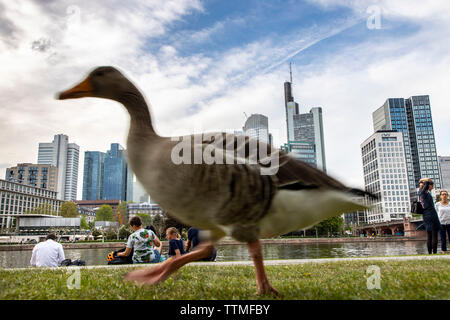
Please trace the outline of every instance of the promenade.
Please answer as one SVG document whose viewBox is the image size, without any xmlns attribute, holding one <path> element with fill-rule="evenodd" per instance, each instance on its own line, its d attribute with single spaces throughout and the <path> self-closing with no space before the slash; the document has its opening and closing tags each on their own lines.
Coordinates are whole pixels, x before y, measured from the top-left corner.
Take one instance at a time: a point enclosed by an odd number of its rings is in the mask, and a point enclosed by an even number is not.
<svg viewBox="0 0 450 320">
<path fill-rule="evenodd" d="M 420 238 L 415 238 L 403 237 L 397 236 L 399 237 L 374 237 L 370 238 L 366 237 L 362 238 L 356 237 L 328 238 L 294 238 L 272 239 L 261 239 L 261 244 L 301 244 L 324 243 L 350 243 L 373 242 L 389 242 L 422 241 L 426 239 Z M 64 249 L 82 249 L 105 248 L 112 248 L 114 249 L 123 248 L 126 242 L 124 241 L 117 242 L 109 242 L 101 243 L 103 242 L 71 243 L 62 243 Z M 2 244 L 0 247 L 0 251 L 9 251 L 32 250 L 35 244 L 11 244 L 13 245 Z M 218 246 L 231 245 L 241 245 L 245 243 L 233 240 L 222 240 L 217 243 Z M 164 249 L 168 247 L 168 241 L 162 241 Z"/>
</svg>

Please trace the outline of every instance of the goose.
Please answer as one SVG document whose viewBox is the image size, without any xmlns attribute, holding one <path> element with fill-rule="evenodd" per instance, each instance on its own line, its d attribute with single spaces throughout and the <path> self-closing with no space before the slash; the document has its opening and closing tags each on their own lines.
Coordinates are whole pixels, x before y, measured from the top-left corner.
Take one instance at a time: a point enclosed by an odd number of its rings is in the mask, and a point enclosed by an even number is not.
<svg viewBox="0 0 450 320">
<path fill-rule="evenodd" d="M 278 236 L 292 231 L 307 228 L 325 219 L 346 212 L 368 209 L 365 205 L 354 200 L 355 195 L 361 197 L 366 196 L 377 197 L 365 191 L 348 187 L 319 170 L 283 152 L 257 140 L 227 133 L 196 134 L 179 137 L 162 137 L 155 132 L 150 111 L 143 94 L 116 68 L 108 66 L 94 68 L 83 81 L 71 88 L 58 94 L 56 98 L 61 100 L 88 97 L 110 99 L 121 103 L 127 110 L 130 116 L 130 125 L 127 140 L 127 157 L 132 170 L 145 189 L 161 207 L 183 223 L 205 230 L 203 236 L 207 241 L 202 242 L 197 249 L 176 259 L 169 259 L 158 265 L 132 271 L 124 276 L 124 280 L 149 285 L 161 282 L 187 263 L 209 256 L 215 243 L 227 235 L 247 244 L 250 256 L 254 264 L 258 294 L 279 293 L 270 283 L 264 268 L 262 249 L 260 239 Z M 215 159 L 233 160 L 234 162 L 193 163 L 174 161 L 181 139 L 191 145 L 178 152 L 179 156 L 190 158 L 199 147 L 202 152 L 210 150 Z M 277 162 L 269 173 L 261 171 L 268 168 L 267 156 L 261 157 L 258 151 L 252 162 L 248 155 L 253 144 L 259 150 L 267 148 L 267 154 L 275 154 Z"/>
</svg>

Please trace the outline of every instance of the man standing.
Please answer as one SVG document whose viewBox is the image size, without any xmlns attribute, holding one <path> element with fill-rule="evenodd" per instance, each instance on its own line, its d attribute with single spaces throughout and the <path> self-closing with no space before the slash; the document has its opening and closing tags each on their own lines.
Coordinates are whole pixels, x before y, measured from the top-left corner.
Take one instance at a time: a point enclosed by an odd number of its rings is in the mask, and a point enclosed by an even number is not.
<svg viewBox="0 0 450 320">
<path fill-rule="evenodd" d="M 62 245 L 55 241 L 56 239 L 55 234 L 51 234 L 47 235 L 46 240 L 37 244 L 33 249 L 31 258 L 30 263 L 32 266 L 43 267 L 58 267 L 65 258 L 65 257 Z"/>
</svg>

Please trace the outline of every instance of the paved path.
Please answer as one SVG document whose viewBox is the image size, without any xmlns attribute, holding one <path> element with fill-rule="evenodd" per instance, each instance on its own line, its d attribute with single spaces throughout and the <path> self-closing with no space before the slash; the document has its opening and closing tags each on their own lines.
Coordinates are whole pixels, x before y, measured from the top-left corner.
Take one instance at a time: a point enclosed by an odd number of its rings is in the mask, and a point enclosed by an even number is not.
<svg viewBox="0 0 450 320">
<path fill-rule="evenodd" d="M 263 261 L 265 265 L 287 265 L 311 263 L 328 263 L 348 261 L 397 261 L 420 260 L 434 260 L 443 259 L 450 260 L 450 255 L 438 254 L 440 255 L 428 255 L 406 256 L 371 257 L 362 257 L 340 258 L 303 259 L 268 260 Z M 190 266 L 237 266 L 235 265 L 253 266 L 253 261 L 227 261 L 225 262 L 196 262 L 188 264 Z M 141 264 L 137 265 L 101 265 L 77 267 L 78 266 L 50 268 L 41 268 L 46 269 L 77 268 L 88 269 L 111 268 L 133 268 L 137 267 L 152 266 L 147 264 L 144 265 Z M 19 271 L 30 270 L 31 266 L 27 268 L 0 268 L 0 270 L 11 271 Z"/>
</svg>

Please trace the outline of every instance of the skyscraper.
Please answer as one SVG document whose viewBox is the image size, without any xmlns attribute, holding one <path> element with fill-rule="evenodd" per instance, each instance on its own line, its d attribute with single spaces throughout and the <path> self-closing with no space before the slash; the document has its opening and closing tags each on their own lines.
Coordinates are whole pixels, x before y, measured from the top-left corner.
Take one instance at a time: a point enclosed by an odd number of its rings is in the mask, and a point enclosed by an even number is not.
<svg viewBox="0 0 450 320">
<path fill-rule="evenodd" d="M 439 156 L 438 159 L 440 171 L 441 178 L 442 188 L 448 191 L 450 191 L 450 157 L 448 156 Z"/>
<path fill-rule="evenodd" d="M 284 82 L 285 102 L 285 106 L 287 130 L 287 143 L 281 148 L 295 157 L 316 167 L 325 172 L 326 172 L 326 166 L 324 142 L 322 114 L 322 107 L 312 108 L 309 113 L 299 114 L 299 104 L 295 102 L 292 93 L 292 82 Z"/>
<path fill-rule="evenodd" d="M 294 114 L 294 137 L 295 141 L 307 142 L 314 145 L 314 164 L 323 171 L 326 172 L 326 166 L 324 144 L 323 129 L 322 112 L 322 108 L 318 107 L 316 108 L 312 108 L 309 113 L 301 114 Z"/>
<path fill-rule="evenodd" d="M 119 143 L 111 143 L 111 149 L 107 151 L 104 161 L 103 199 L 107 200 L 118 199 L 126 201 L 130 201 L 133 200 L 132 189 L 133 191 L 133 174 L 127 162 L 126 157 L 125 150 Z"/>
<path fill-rule="evenodd" d="M 102 152 L 96 151 L 86 151 L 84 161 L 83 184 L 83 191 L 82 200 L 99 200 L 103 199 L 103 191 L 104 169 L 104 162 L 106 154 Z"/>
<path fill-rule="evenodd" d="M 433 179 L 438 190 L 441 186 L 437 158 L 434 134 L 430 106 L 429 96 L 413 96 L 407 99 L 401 98 L 388 98 L 385 103 L 373 113 L 373 117 L 374 131 L 383 130 L 394 130 L 402 132 L 407 167 L 408 181 L 411 197 L 411 201 L 417 197 L 415 191 L 418 187 L 418 183 L 421 177 L 429 177 Z"/>
<path fill-rule="evenodd" d="M 244 125 L 243 130 L 247 136 L 258 139 L 267 143 L 271 143 L 270 142 L 268 127 L 268 118 L 261 114 L 253 114 L 249 117 L 248 117 Z"/>
<path fill-rule="evenodd" d="M 361 150 L 363 166 L 365 190 L 370 192 L 378 196 L 378 200 L 370 200 L 373 209 L 367 211 L 367 223 L 373 223 L 384 222 L 403 218 L 410 215 L 410 196 L 407 173 L 407 164 L 404 149 L 404 145 L 403 134 L 394 130 L 381 130 L 374 133 L 361 144 Z"/>
<path fill-rule="evenodd" d="M 38 164 L 46 164 L 56 166 L 58 169 L 58 179 L 57 183 L 58 199 L 65 200 L 76 200 L 77 192 L 78 165 L 79 155 L 79 147 L 77 144 L 68 142 L 68 136 L 63 134 L 54 135 L 54 141 L 50 143 L 39 143 L 38 160 Z"/>
</svg>

